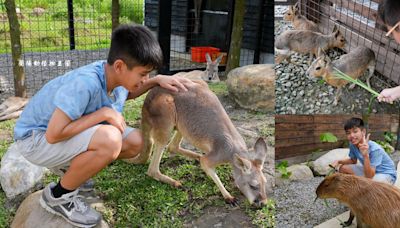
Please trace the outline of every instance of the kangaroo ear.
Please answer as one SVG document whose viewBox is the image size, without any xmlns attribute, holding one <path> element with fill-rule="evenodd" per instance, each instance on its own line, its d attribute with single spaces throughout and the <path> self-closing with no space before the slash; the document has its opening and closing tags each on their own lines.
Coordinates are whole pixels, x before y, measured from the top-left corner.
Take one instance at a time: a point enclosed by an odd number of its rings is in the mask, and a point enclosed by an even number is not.
<svg viewBox="0 0 400 228">
<path fill-rule="evenodd" d="M 261 166 L 263 164 L 267 154 L 267 146 L 264 140 L 260 136 L 256 142 L 254 148 L 255 154 L 256 154 L 255 159 L 258 163 L 259 162 Z"/>
<path fill-rule="evenodd" d="M 293 9 L 298 9 L 299 5 L 299 0 L 298 3 L 297 1 L 293 7 Z"/>
<path fill-rule="evenodd" d="M 224 54 L 220 54 L 214 62 L 215 64 L 219 64 L 221 62 L 223 55 Z"/>
<path fill-rule="evenodd" d="M 208 63 L 212 63 L 211 57 L 210 57 L 209 53 L 206 53 L 205 55 L 207 62 Z"/>
<path fill-rule="evenodd" d="M 247 174 L 251 173 L 251 166 L 252 166 L 250 161 L 249 160 L 242 157 L 237 154 L 235 154 L 234 157 L 234 165 L 238 167 L 243 173 Z"/>
</svg>

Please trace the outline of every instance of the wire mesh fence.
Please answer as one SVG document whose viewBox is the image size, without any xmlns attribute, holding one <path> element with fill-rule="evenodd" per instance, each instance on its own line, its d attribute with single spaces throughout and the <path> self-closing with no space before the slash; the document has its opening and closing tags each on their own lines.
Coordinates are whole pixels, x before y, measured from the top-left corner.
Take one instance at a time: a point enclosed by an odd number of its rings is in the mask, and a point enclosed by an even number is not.
<svg viewBox="0 0 400 228">
<path fill-rule="evenodd" d="M 27 96 L 31 96 L 49 80 L 68 71 L 100 59 L 106 59 L 112 30 L 112 0 L 87 1 L 81 0 L 67 0 L 63 1 L 47 0 L 15 0 L 16 10 L 20 26 L 22 54 L 18 64 L 24 68 L 27 91 Z M 160 2 L 156 0 L 119 0 L 119 23 L 126 23 L 133 22 L 146 25 L 153 30 L 156 36 L 160 36 L 160 25 L 169 20 L 171 33 L 167 37 L 169 43 L 160 44 L 170 46 L 170 52 L 164 57 L 168 59 L 168 71 L 171 73 L 182 70 L 204 69 L 206 65 L 205 53 L 209 52 L 212 59 L 216 59 L 219 55 L 223 55 L 220 65 L 223 71 L 231 38 L 234 0 L 213 1 L 209 0 L 172 0 L 169 19 L 165 7 L 160 11 Z M 246 7 L 240 64 L 264 63 L 273 61 L 273 0 L 251 0 L 246 2 Z M 11 43 L 10 28 L 5 5 L 6 0 L 0 0 L 0 101 L 14 94 L 13 62 L 11 52 Z M 164 15 L 160 21 L 158 15 Z"/>
</svg>

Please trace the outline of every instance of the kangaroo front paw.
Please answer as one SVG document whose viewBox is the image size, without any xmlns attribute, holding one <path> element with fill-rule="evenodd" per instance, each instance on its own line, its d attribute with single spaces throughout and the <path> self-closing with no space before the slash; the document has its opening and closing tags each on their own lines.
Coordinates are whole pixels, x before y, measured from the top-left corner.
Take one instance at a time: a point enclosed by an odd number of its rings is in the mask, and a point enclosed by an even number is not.
<svg viewBox="0 0 400 228">
<path fill-rule="evenodd" d="M 239 206 L 239 201 L 234 197 L 230 198 L 225 198 L 225 201 L 226 203 L 231 205 L 232 206 Z"/>
<path fill-rule="evenodd" d="M 177 188 L 182 188 L 182 183 L 178 181 L 174 181 L 173 186 Z"/>
</svg>

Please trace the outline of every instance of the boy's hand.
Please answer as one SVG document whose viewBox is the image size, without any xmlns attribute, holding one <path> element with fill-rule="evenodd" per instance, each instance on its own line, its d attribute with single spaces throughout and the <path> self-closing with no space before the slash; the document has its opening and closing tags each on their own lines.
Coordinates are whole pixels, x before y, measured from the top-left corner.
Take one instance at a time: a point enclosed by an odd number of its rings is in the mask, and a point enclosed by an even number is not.
<svg viewBox="0 0 400 228">
<path fill-rule="evenodd" d="M 168 89 L 175 92 L 179 92 L 180 90 L 187 91 L 187 89 L 186 87 L 195 84 L 190 80 L 182 77 L 176 76 L 169 76 L 159 75 L 157 81 L 160 86 L 166 89 Z"/>
<path fill-rule="evenodd" d="M 106 120 L 106 121 L 110 124 L 115 127 L 123 133 L 126 127 L 126 124 L 123 116 L 118 112 L 111 108 L 107 107 L 104 107 L 99 110 L 99 111 L 103 113 L 104 116 L 105 114 Z"/>
<path fill-rule="evenodd" d="M 359 149 L 363 156 L 367 156 L 369 153 L 369 146 L 368 144 L 370 135 L 369 133 L 365 139 L 365 135 L 364 135 L 362 140 L 358 146 Z"/>
</svg>

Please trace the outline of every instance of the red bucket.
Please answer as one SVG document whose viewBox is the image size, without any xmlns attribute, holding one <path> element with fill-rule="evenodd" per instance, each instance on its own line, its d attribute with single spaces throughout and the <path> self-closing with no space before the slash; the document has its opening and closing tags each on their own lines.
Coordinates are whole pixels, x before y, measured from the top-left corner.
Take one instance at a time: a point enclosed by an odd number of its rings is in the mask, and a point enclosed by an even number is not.
<svg viewBox="0 0 400 228">
<path fill-rule="evenodd" d="M 210 57 L 214 55 L 212 54 L 218 54 L 220 50 L 219 48 L 211 47 L 212 46 L 209 46 L 205 47 L 191 47 L 191 58 L 193 62 L 198 62 L 203 63 L 201 62 L 206 62 L 206 58 L 205 57 L 206 53 L 209 53 Z"/>
</svg>

